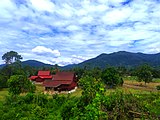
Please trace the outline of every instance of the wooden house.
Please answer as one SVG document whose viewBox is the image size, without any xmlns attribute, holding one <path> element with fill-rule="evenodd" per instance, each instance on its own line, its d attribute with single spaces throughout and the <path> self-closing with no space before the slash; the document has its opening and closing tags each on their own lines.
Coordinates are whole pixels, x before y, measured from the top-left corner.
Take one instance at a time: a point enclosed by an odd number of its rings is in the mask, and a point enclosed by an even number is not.
<svg viewBox="0 0 160 120">
<path fill-rule="evenodd" d="M 60 91 L 58 92 L 63 91 L 69 91 L 75 89 L 75 88 L 77 85 L 77 79 L 75 74 L 73 73 L 75 72 L 57 72 L 55 75 L 54 74 L 52 79 L 44 80 L 43 84 L 45 88 L 45 90 L 49 90 Z"/>
</svg>

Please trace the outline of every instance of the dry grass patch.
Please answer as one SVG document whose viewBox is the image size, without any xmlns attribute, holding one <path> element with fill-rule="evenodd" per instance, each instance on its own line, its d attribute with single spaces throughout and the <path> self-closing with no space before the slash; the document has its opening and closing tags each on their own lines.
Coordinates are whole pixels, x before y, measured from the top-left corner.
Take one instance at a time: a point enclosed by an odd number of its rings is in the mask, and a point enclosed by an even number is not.
<svg viewBox="0 0 160 120">
<path fill-rule="evenodd" d="M 35 84 L 36 86 L 36 91 L 34 92 L 39 93 L 43 93 L 45 89 L 43 85 L 41 84 Z"/>
<path fill-rule="evenodd" d="M 4 88 L 6 89 L 1 89 L 0 92 L 0 101 L 4 101 L 6 96 L 8 95 L 8 89 Z"/>
<path fill-rule="evenodd" d="M 124 83 L 123 87 L 126 88 L 139 89 L 140 90 L 149 91 L 153 92 L 151 91 L 157 91 L 156 88 L 156 86 L 160 85 L 160 82 L 151 82 L 146 84 L 143 82 L 139 82 L 135 81 L 125 80 Z"/>
</svg>

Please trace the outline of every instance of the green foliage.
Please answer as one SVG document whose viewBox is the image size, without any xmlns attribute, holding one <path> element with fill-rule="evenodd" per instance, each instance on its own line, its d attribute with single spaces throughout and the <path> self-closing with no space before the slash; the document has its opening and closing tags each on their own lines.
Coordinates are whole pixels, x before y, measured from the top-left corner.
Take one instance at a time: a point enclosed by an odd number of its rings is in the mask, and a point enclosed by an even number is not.
<svg viewBox="0 0 160 120">
<path fill-rule="evenodd" d="M 123 84 L 123 80 L 119 76 L 117 69 L 110 67 L 102 71 L 97 68 L 90 70 L 80 70 L 80 76 L 79 85 L 82 90 L 82 97 L 71 97 L 70 93 L 68 96 L 55 94 L 52 98 L 48 95 L 33 93 L 28 93 L 24 95 L 18 95 L 21 93 L 31 91 L 33 92 L 35 86 L 23 75 L 18 75 L 22 72 L 12 72 L 10 79 L 8 81 L 10 96 L 6 97 L 6 99 L 2 104 L 0 101 L 0 119 L 5 120 L 65 120 L 107 120 L 105 119 L 114 120 L 131 120 L 135 118 L 146 119 L 157 119 L 160 114 L 160 99 L 159 94 L 147 94 L 143 95 L 129 94 L 123 93 L 123 91 L 118 91 L 112 92 L 108 95 L 105 94 L 106 89 L 104 83 L 110 85 L 115 86 Z M 34 71 L 27 68 L 29 74 Z M 19 65 L 19 69 L 25 70 Z M 13 76 L 13 73 L 18 74 Z"/>
<path fill-rule="evenodd" d="M 89 104 L 95 97 L 97 93 L 99 94 L 104 95 L 105 90 L 104 87 L 104 86 L 100 79 L 98 79 L 98 80 L 94 78 L 89 76 L 84 76 L 86 77 L 81 78 L 79 82 L 79 86 L 80 84 L 82 91 L 83 89 L 82 93 L 82 97 L 81 98 L 85 104 Z"/>
<path fill-rule="evenodd" d="M 108 116 L 110 120 L 115 119 L 121 120 L 128 119 L 133 119 L 137 117 L 137 118 L 154 119 L 156 120 L 158 115 L 160 115 L 160 113 L 159 94 L 137 94 L 139 95 L 131 94 L 124 94 L 123 91 L 119 91 L 119 90 L 112 93 L 108 96 L 104 97 L 103 104 L 103 109 L 110 115 Z"/>
<path fill-rule="evenodd" d="M 109 67 L 105 69 L 102 73 L 102 79 L 107 86 L 111 87 L 111 88 L 116 86 L 119 85 L 123 85 L 123 79 L 119 76 L 118 71 L 115 71 L 117 70 L 113 67 Z"/>
<path fill-rule="evenodd" d="M 30 81 L 29 81 L 27 77 L 22 75 L 15 75 L 11 76 L 11 77 L 8 81 L 9 93 L 13 95 L 19 95 L 20 93 L 29 92 L 34 92 L 35 90 L 35 85 Z"/>
<path fill-rule="evenodd" d="M 8 77 L 3 75 L 0 75 L 0 90 L 2 88 L 6 88 L 7 87 L 7 83 Z"/>
<path fill-rule="evenodd" d="M 89 119 L 94 120 L 106 117 L 106 113 L 105 115 L 103 111 L 102 112 L 101 106 L 103 95 L 104 97 L 105 89 L 104 84 L 102 83 L 100 79 L 97 79 L 93 77 L 86 75 L 80 79 L 79 84 L 81 87 L 82 91 L 82 95 L 79 101 L 76 106 L 71 110 L 74 111 L 74 114 L 73 114 L 76 119 Z"/>
<path fill-rule="evenodd" d="M 94 68 L 89 70 L 85 70 L 83 76 L 86 76 L 87 75 L 92 77 L 96 79 L 100 79 L 101 78 L 102 70 L 100 68 L 96 67 Z"/>
<path fill-rule="evenodd" d="M 122 77 L 127 75 L 128 73 L 129 75 L 127 68 L 124 66 L 119 66 L 118 68 L 117 66 L 117 71 L 120 76 Z"/>
<path fill-rule="evenodd" d="M 45 119 L 48 114 L 47 107 L 46 109 L 44 103 L 45 105 L 48 101 L 49 100 L 47 99 L 45 95 L 40 95 L 42 94 L 36 95 L 30 93 L 25 96 L 16 96 L 18 97 L 12 96 L 8 96 L 4 104 L 1 112 L 4 114 L 1 117 L 0 115 L 0 119 L 6 120 L 10 119 L 17 120 L 27 120 L 25 119 L 34 120 L 41 120 Z M 47 102 L 45 102 L 46 100 L 47 100 Z M 43 101 L 43 105 L 42 103 Z"/>
<path fill-rule="evenodd" d="M 83 103 L 84 102 L 82 98 L 72 97 L 70 95 L 66 96 L 60 95 L 54 95 L 52 99 L 46 95 L 42 94 L 27 93 L 26 95 L 22 96 L 17 96 L 16 98 L 13 96 L 8 96 L 6 100 L 2 104 L 0 101 L 0 119 L 3 120 L 45 120 L 81 120 L 107 120 L 105 119 L 114 120 L 131 120 L 135 118 L 144 119 L 158 120 L 158 116 L 160 115 L 160 96 L 157 92 L 157 94 L 149 94 L 141 95 L 143 94 L 138 95 L 130 94 L 124 94 L 123 91 L 116 91 L 106 96 L 101 92 L 99 92 L 104 90 L 97 89 L 96 93 L 94 97 L 91 101 L 91 102 L 87 104 Z"/>
<path fill-rule="evenodd" d="M 85 70 L 82 68 L 77 67 L 72 70 L 73 71 L 74 71 L 77 76 L 78 80 L 79 79 L 84 75 Z"/>
<path fill-rule="evenodd" d="M 160 78 L 160 69 L 155 68 L 153 69 L 152 70 L 153 78 Z"/>
<path fill-rule="evenodd" d="M 157 88 L 155 89 L 160 90 L 160 85 L 159 85 L 155 87 Z"/>
<path fill-rule="evenodd" d="M 11 51 L 6 53 L 2 56 L 2 60 L 3 60 L 7 63 L 5 64 L 10 64 L 14 62 L 15 60 L 16 62 L 21 60 L 22 59 L 21 54 L 20 56 L 17 52 L 13 51 Z"/>
<path fill-rule="evenodd" d="M 148 65 L 144 64 L 146 65 L 139 66 L 136 72 L 138 72 L 136 74 L 138 78 L 139 81 L 143 81 L 146 83 L 144 84 L 151 82 L 153 78 L 152 75 L 152 68 Z"/>
</svg>

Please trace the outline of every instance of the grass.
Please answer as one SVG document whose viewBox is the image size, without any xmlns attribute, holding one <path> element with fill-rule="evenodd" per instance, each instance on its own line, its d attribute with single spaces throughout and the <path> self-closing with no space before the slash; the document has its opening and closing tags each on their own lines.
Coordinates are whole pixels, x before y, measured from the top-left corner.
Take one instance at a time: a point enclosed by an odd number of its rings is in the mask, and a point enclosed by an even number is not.
<svg viewBox="0 0 160 120">
<path fill-rule="evenodd" d="M 125 80 L 133 81 L 137 81 L 139 79 L 135 76 L 126 76 L 122 78 Z"/>
<path fill-rule="evenodd" d="M 158 83 L 160 83 L 160 78 L 155 78 L 154 77 L 153 82 Z"/>
<path fill-rule="evenodd" d="M 0 102 L 5 100 L 5 98 L 8 94 L 8 91 L 5 87 L 4 89 L 0 89 Z"/>
<path fill-rule="evenodd" d="M 36 84 L 36 93 L 43 93 L 44 92 L 44 88 L 42 84 Z"/>
</svg>

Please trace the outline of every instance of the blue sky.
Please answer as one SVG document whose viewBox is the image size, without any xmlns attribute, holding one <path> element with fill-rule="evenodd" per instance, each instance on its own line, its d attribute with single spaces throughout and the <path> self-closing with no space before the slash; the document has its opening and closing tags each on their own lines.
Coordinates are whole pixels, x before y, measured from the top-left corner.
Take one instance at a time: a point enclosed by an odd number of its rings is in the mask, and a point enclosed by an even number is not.
<svg viewBox="0 0 160 120">
<path fill-rule="evenodd" d="M 147 53 L 156 53 L 160 52 L 160 0 L 0 0 L 0 56 L 9 51 L 13 50 L 17 52 L 22 56 L 24 60 L 32 59 L 41 61 L 46 63 L 64 65 L 82 62 L 83 61 L 97 56 L 102 53 L 110 53 L 118 51 L 140 52 Z M 0 64 L 4 63 L 1 59 Z"/>
</svg>

